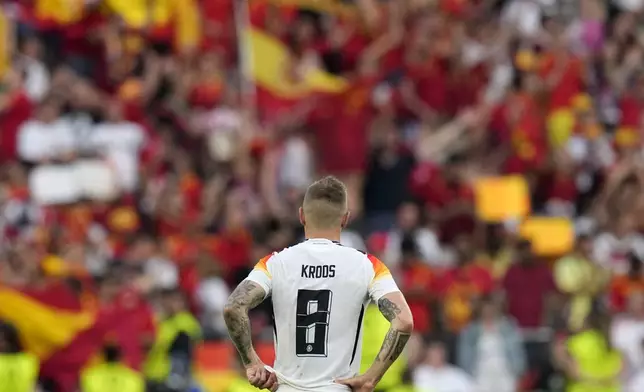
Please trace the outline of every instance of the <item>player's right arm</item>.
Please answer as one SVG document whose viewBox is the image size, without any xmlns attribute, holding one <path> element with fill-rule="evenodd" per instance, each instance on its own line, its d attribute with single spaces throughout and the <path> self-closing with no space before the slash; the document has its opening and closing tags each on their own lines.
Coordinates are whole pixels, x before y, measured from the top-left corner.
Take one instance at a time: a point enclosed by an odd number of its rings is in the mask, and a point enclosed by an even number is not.
<svg viewBox="0 0 644 392">
<path fill-rule="evenodd" d="M 389 368 L 402 353 L 413 331 L 413 316 L 403 295 L 399 290 L 388 269 L 382 262 L 373 256 L 368 256 L 374 267 L 374 277 L 370 285 L 369 291 L 370 295 L 377 304 L 380 311 L 391 324 L 383 342 L 380 350 L 373 363 L 364 374 L 350 379 L 335 381 L 350 387 L 355 391 L 372 391 Z"/>
</svg>

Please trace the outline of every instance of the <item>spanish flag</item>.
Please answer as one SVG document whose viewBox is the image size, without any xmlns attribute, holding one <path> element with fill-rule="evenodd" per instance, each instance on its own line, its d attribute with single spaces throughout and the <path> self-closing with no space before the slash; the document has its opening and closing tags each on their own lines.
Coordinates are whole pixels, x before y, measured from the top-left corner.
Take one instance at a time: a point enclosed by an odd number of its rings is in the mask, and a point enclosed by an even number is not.
<svg viewBox="0 0 644 392">
<path fill-rule="evenodd" d="M 296 60 L 284 43 L 258 28 L 253 27 L 247 29 L 245 38 L 249 48 L 251 67 L 250 77 L 256 88 L 258 105 L 264 112 L 277 112 L 315 94 L 339 94 L 349 89 L 349 83 L 344 78 L 338 77 L 316 67 L 308 67 Z"/>
<path fill-rule="evenodd" d="M 42 376 L 51 378 L 61 386 L 63 391 L 73 388 L 78 373 L 91 357 L 97 353 L 103 343 L 102 329 L 97 327 L 97 312 L 89 302 L 85 302 L 63 283 L 58 281 L 53 281 L 36 290 L 24 290 L 0 286 L 0 319 L 10 323 L 16 327 L 26 351 L 38 356 L 42 363 Z"/>
</svg>

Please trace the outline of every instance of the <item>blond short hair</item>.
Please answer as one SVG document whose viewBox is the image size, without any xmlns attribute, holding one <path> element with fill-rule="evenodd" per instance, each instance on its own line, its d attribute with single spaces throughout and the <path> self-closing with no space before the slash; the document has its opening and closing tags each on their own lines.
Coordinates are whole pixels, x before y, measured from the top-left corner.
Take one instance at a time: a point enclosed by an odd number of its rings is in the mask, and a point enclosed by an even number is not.
<svg viewBox="0 0 644 392">
<path fill-rule="evenodd" d="M 343 182 L 333 176 L 327 176 L 311 184 L 308 188 L 305 194 L 302 206 L 307 225 L 321 229 L 329 229 L 341 226 L 343 218 L 347 212 L 348 208 L 347 204 L 347 188 Z"/>
</svg>

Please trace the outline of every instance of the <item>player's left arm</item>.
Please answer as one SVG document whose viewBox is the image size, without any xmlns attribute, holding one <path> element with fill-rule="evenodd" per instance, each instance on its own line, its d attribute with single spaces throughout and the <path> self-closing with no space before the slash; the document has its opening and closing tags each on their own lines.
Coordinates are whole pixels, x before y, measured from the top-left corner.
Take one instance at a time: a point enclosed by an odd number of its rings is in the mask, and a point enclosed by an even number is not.
<svg viewBox="0 0 644 392">
<path fill-rule="evenodd" d="M 245 367 L 255 364 L 262 363 L 256 352 L 252 344 L 249 315 L 249 310 L 257 306 L 264 300 L 266 293 L 262 287 L 258 284 L 249 280 L 243 280 L 229 297 L 224 309 L 224 319 L 231 339 L 240 354 L 241 360 Z"/>
</svg>

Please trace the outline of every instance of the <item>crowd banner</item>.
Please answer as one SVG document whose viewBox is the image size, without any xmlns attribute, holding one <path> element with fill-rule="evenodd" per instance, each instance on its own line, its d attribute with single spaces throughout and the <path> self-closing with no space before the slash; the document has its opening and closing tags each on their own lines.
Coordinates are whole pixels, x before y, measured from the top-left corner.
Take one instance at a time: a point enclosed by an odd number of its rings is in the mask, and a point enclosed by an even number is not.
<svg viewBox="0 0 644 392">
<path fill-rule="evenodd" d="M 529 240 L 535 253 L 541 256 L 560 256 L 569 252 L 573 249 L 575 238 L 574 224 L 566 218 L 554 217 L 531 217 L 522 222 L 520 229 L 520 233 L 523 238 Z"/>
<path fill-rule="evenodd" d="M 474 184 L 476 212 L 479 218 L 485 221 L 499 223 L 507 220 L 520 219 L 528 215 L 530 211 L 530 198 L 527 184 L 524 178 L 520 176 L 504 176 L 500 177 L 487 177 L 479 179 Z"/>
</svg>

